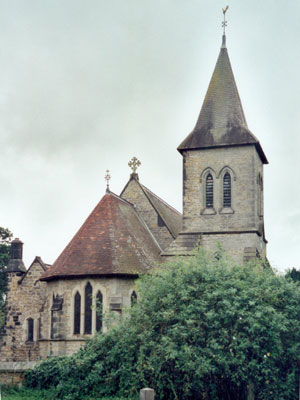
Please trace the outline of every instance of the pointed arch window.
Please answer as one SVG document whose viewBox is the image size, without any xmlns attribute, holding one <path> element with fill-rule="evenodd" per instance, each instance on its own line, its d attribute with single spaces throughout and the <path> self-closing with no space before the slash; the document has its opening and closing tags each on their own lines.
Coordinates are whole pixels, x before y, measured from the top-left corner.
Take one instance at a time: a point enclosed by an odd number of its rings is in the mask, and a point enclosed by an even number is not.
<svg viewBox="0 0 300 400">
<path fill-rule="evenodd" d="M 137 295 L 135 291 L 133 291 L 131 295 L 131 308 L 135 303 L 136 305 L 137 299 Z"/>
<path fill-rule="evenodd" d="M 213 208 L 213 178 L 211 174 L 209 173 L 206 178 L 206 208 Z"/>
<path fill-rule="evenodd" d="M 223 207 L 231 207 L 231 177 L 229 173 L 227 172 L 226 172 L 223 178 Z"/>
<path fill-rule="evenodd" d="M 74 298 L 74 334 L 80 334 L 81 316 L 81 296 L 79 292 L 77 291 Z"/>
<path fill-rule="evenodd" d="M 92 287 L 90 283 L 88 282 L 85 288 L 85 306 L 84 325 L 84 333 L 87 334 L 91 334 L 92 332 Z"/>
<path fill-rule="evenodd" d="M 27 323 L 27 331 L 28 329 L 27 339 L 29 342 L 33 342 L 34 338 L 34 320 L 32 318 L 28 318 Z"/>
<path fill-rule="evenodd" d="M 100 289 L 97 293 L 96 298 L 96 331 L 98 332 L 102 330 L 102 326 L 103 310 L 103 297 L 101 292 Z"/>
</svg>

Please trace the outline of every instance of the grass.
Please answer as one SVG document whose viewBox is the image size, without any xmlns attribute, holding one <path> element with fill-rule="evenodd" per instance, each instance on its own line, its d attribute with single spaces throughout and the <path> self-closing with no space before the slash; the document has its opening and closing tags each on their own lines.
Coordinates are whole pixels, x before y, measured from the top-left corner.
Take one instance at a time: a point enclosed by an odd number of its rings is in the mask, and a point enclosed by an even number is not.
<svg viewBox="0 0 300 400">
<path fill-rule="evenodd" d="M 1 400 L 58 400 L 56 396 L 49 391 L 41 390 L 35 390 L 26 388 L 6 387 L 2 387 L 2 396 Z M 82 400 L 133 400 L 135 399 L 115 398 L 98 398 L 92 397 L 94 398 L 87 398 Z"/>
</svg>

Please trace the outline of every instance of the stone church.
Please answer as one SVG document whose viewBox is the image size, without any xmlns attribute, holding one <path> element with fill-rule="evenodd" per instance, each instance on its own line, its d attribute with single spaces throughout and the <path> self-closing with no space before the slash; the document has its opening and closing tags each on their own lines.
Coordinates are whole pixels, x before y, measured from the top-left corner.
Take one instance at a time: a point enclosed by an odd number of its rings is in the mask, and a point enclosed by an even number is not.
<svg viewBox="0 0 300 400">
<path fill-rule="evenodd" d="M 6 321 L 0 337 L 0 370 L 12 379 L 19 372 L 33 365 L 37 360 L 59 355 L 68 355 L 78 350 L 96 331 L 105 331 L 102 316 L 108 309 L 121 315 L 136 300 L 135 281 L 139 274 L 145 273 L 165 260 L 175 256 L 187 256 L 199 245 L 214 253 L 219 243 L 230 256 L 239 262 L 266 255 L 266 241 L 264 229 L 263 186 L 263 167 L 268 161 L 258 140 L 248 128 L 226 48 L 226 38 L 223 34 L 221 50 L 195 127 L 177 148 L 183 158 L 183 215 L 143 185 L 136 171 L 139 161 L 134 158 L 130 164 L 134 170 L 120 195 L 112 193 L 108 187 L 106 193 L 52 266 L 45 263 L 37 256 L 27 270 L 22 261 L 22 243 L 18 238 L 12 242 L 11 257 L 7 270 L 8 284 L 6 299 Z"/>
</svg>

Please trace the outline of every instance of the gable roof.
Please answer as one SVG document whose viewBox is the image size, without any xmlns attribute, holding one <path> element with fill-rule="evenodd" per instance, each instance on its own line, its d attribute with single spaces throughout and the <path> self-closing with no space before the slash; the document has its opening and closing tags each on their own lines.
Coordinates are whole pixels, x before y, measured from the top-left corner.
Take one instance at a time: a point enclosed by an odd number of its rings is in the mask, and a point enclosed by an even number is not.
<svg viewBox="0 0 300 400">
<path fill-rule="evenodd" d="M 139 177 L 137 173 L 132 173 L 129 180 L 121 192 L 120 197 L 122 198 L 123 194 L 126 190 L 130 182 L 134 180 L 158 215 L 160 216 L 164 223 L 167 228 L 174 239 L 177 237 L 182 227 L 182 214 L 163 200 L 149 189 L 143 185 L 139 182 Z"/>
<path fill-rule="evenodd" d="M 196 124 L 193 130 L 185 140 L 178 146 L 178 151 L 182 153 L 185 150 L 199 149 L 226 146 L 249 145 L 255 145 L 258 152 L 263 163 L 269 163 L 257 138 L 251 132 L 248 128 L 238 91 L 232 70 L 225 42 L 225 36 L 223 36 L 223 43 L 204 101 Z"/>
<path fill-rule="evenodd" d="M 118 275 L 135 276 L 141 273 L 147 272 L 155 263 L 162 262 L 159 254 L 161 250 L 151 233 L 136 211 L 131 203 L 108 191 L 92 212 L 68 245 L 61 254 L 50 269 L 43 274 L 40 280 L 49 280 L 61 278 L 84 276 L 99 276 Z"/>
<path fill-rule="evenodd" d="M 147 188 L 144 185 L 140 184 L 142 189 L 150 202 L 160 216 L 164 222 L 166 226 L 174 238 L 175 239 L 178 235 L 181 229 L 182 225 L 182 214 L 178 212 L 178 211 L 163 200 Z"/>
<path fill-rule="evenodd" d="M 44 272 L 48 270 L 47 269 L 51 266 L 49 264 L 45 264 L 42 260 L 41 257 L 37 256 L 35 258 L 20 280 L 18 282 L 20 285 L 24 279 L 27 275 L 30 270 L 34 264 L 38 263 L 41 267 Z"/>
</svg>

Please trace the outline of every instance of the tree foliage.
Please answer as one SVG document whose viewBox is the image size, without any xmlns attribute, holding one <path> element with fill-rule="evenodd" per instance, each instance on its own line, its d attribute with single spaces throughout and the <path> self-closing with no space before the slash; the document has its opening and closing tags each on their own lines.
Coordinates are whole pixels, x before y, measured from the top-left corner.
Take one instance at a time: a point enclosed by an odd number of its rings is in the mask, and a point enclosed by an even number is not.
<svg viewBox="0 0 300 400">
<path fill-rule="evenodd" d="M 290 278 L 295 282 L 300 282 L 300 270 L 298 270 L 294 268 L 291 269 L 287 271 L 285 276 L 288 278 Z"/>
<path fill-rule="evenodd" d="M 27 386 L 55 389 L 59 399 L 82 399 L 89 395 L 110 396 L 117 395 L 133 398 L 141 387 L 151 387 L 155 389 L 158 399 L 202 400 L 207 399 L 242 400 L 246 398 L 248 385 L 252 386 L 257 400 L 283 399 L 288 400 L 296 399 L 300 357 L 300 288 L 290 280 L 278 276 L 262 264 L 233 265 L 224 258 L 210 258 L 201 251 L 193 257 L 178 260 L 140 279 L 137 284 L 139 300 L 119 326 L 112 327 L 107 334 L 99 334 L 74 356 L 47 360 L 27 374 Z"/>
<path fill-rule="evenodd" d="M 5 315 L 4 310 L 4 296 L 6 289 L 7 277 L 4 271 L 6 267 L 10 257 L 10 243 L 12 239 L 12 233 L 6 228 L 0 227 L 0 330 L 3 324 Z"/>
</svg>

